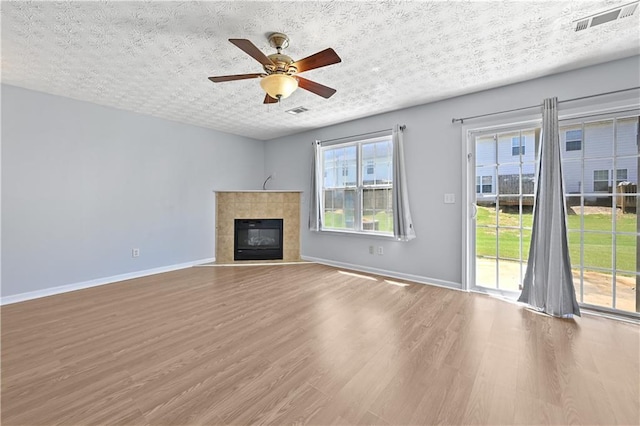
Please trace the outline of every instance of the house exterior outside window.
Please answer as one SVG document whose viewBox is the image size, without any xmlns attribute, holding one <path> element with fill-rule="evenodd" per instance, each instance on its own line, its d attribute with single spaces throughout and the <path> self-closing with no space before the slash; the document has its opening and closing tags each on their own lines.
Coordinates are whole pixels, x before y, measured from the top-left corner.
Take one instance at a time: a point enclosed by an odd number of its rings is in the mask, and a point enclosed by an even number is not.
<svg viewBox="0 0 640 426">
<path fill-rule="evenodd" d="M 616 172 L 616 185 L 621 183 L 627 181 L 628 175 L 628 170 L 626 169 L 617 169 Z"/>
<path fill-rule="evenodd" d="M 524 156 L 526 151 L 525 150 L 526 145 L 525 144 L 523 139 L 522 143 L 521 145 L 521 140 L 519 136 L 515 136 L 517 137 L 512 137 L 512 156 L 517 156 L 522 155 Z"/>
<path fill-rule="evenodd" d="M 608 192 L 609 184 L 609 170 L 594 170 L 593 175 L 593 188 L 594 192 Z"/>
<path fill-rule="evenodd" d="M 476 193 L 481 194 L 493 194 L 493 176 L 476 176 Z"/>
<path fill-rule="evenodd" d="M 582 148 L 582 129 L 576 129 L 574 130 L 567 130 L 565 133 L 565 147 L 566 151 L 580 151 Z"/>
</svg>

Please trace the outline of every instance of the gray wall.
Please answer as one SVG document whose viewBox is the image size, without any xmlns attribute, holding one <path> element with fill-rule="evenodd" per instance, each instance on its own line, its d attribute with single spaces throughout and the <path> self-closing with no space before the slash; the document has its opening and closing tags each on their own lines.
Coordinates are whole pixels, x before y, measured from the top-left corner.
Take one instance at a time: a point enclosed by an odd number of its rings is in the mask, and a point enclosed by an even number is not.
<svg viewBox="0 0 640 426">
<path fill-rule="evenodd" d="M 264 142 L 10 86 L 2 85 L 2 297 L 214 257 L 214 189 L 257 189 L 264 179 Z M 130 252 L 133 247 L 141 248 L 141 257 L 133 259 Z"/>
<path fill-rule="evenodd" d="M 460 285 L 463 274 L 462 256 L 463 168 L 464 150 L 460 123 L 452 124 L 451 118 L 475 115 L 538 104 L 545 98 L 555 96 L 562 100 L 640 85 L 640 60 L 638 56 L 468 95 L 365 118 L 270 141 L 266 144 L 265 161 L 265 173 L 278 173 L 272 184 L 273 189 L 296 189 L 306 191 L 303 206 L 303 224 L 308 216 L 308 197 L 312 141 L 348 136 L 392 127 L 395 123 L 408 125 L 405 134 L 405 154 L 411 207 L 417 238 L 407 244 L 373 237 L 318 234 L 302 229 L 301 248 L 302 256 L 349 264 L 365 270 L 381 270 L 393 272 L 400 276 L 407 274 L 429 281 Z M 383 245 L 384 256 L 368 254 L 369 245 Z M 443 204 L 443 193 L 456 193 L 456 204 Z"/>
</svg>

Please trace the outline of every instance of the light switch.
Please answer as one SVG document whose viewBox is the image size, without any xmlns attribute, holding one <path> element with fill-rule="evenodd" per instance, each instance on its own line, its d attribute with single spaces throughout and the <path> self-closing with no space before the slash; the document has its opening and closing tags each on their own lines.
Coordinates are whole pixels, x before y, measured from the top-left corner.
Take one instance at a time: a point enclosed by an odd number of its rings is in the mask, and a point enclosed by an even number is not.
<svg viewBox="0 0 640 426">
<path fill-rule="evenodd" d="M 455 194 L 453 193 L 445 193 L 444 196 L 444 203 L 447 204 L 454 204 L 455 202 Z"/>
</svg>

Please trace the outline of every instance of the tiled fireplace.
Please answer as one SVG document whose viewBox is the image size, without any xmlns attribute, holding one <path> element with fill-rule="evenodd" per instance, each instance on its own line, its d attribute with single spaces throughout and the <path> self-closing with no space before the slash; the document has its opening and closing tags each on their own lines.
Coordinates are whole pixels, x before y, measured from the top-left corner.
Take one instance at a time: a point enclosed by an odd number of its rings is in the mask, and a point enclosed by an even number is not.
<svg viewBox="0 0 640 426">
<path fill-rule="evenodd" d="M 282 261 L 300 261 L 300 191 L 269 191 L 216 191 L 216 263 L 241 263 L 246 260 L 234 261 L 234 231 L 236 219 L 283 219 L 282 252 Z"/>
</svg>

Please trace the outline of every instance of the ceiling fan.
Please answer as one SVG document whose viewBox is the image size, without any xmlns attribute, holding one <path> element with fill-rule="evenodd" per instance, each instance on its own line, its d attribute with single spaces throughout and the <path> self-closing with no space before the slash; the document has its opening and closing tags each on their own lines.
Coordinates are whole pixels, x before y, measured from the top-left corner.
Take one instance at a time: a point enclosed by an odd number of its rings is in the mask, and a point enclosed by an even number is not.
<svg viewBox="0 0 640 426">
<path fill-rule="evenodd" d="M 250 41 L 246 39 L 229 39 L 229 41 L 262 64 L 264 69 L 263 73 L 246 74 L 209 77 L 213 83 L 256 78 L 261 78 L 260 85 L 266 93 L 264 104 L 276 103 L 289 96 L 299 87 L 325 98 L 332 97 L 336 90 L 296 75 L 302 72 L 341 62 L 341 59 L 332 48 L 328 48 L 315 54 L 296 61 L 281 52 L 289 46 L 289 38 L 283 33 L 272 33 L 268 38 L 270 45 L 277 49 L 277 53 L 267 56 L 263 53 Z"/>
</svg>

